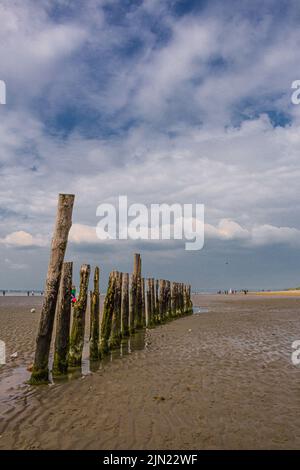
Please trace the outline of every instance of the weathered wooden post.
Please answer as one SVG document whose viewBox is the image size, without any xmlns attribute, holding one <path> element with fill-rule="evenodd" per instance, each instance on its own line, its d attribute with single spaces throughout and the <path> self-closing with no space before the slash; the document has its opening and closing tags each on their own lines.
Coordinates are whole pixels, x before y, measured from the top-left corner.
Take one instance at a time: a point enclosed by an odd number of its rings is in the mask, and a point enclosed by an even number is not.
<svg viewBox="0 0 300 470">
<path fill-rule="evenodd" d="M 166 315 L 168 320 L 170 320 L 172 316 L 171 303 L 171 284 L 169 280 L 167 280 L 166 283 Z"/>
<path fill-rule="evenodd" d="M 154 315 L 156 319 L 156 321 L 158 321 L 159 315 L 159 280 L 154 280 L 155 285 L 154 290 L 155 288 L 154 297 L 154 304 L 153 308 L 154 312 Z"/>
<path fill-rule="evenodd" d="M 100 310 L 100 303 L 99 280 L 99 267 L 95 267 L 94 276 L 94 288 L 91 293 L 90 312 L 90 360 L 99 360 L 99 347 L 98 349 L 99 341 L 99 332 Z"/>
<path fill-rule="evenodd" d="M 138 299 L 137 308 L 138 310 L 137 315 L 138 321 L 137 325 L 137 329 L 139 329 L 143 328 L 144 324 L 143 319 L 143 279 L 140 275 L 138 278 Z"/>
<path fill-rule="evenodd" d="M 71 308 L 72 273 L 73 266 L 73 262 L 65 262 L 63 265 L 60 284 L 57 308 L 56 329 L 56 333 L 54 351 L 54 358 L 52 372 L 53 376 L 59 376 L 67 373 L 68 365 L 68 358 L 69 342 L 70 330 Z"/>
<path fill-rule="evenodd" d="M 137 254 L 134 254 L 134 265 L 133 274 L 135 275 L 136 283 L 136 297 L 135 314 L 134 318 L 135 320 L 135 324 L 134 322 L 135 329 L 139 329 L 143 327 L 142 308 L 142 284 L 141 273 L 142 267 L 141 262 L 141 258 L 140 254 L 135 253 Z"/>
<path fill-rule="evenodd" d="M 191 285 L 188 285 L 188 295 L 189 309 L 189 313 L 192 314 L 193 314 L 193 303 L 191 297 Z"/>
<path fill-rule="evenodd" d="M 121 333 L 122 337 L 128 337 L 129 335 L 129 274 L 127 273 L 123 273 L 122 278 L 121 304 Z"/>
<path fill-rule="evenodd" d="M 190 286 L 186 284 L 184 284 L 184 309 L 185 315 L 188 315 L 192 313 L 192 309 L 190 295 Z"/>
<path fill-rule="evenodd" d="M 158 321 L 158 319 L 155 310 L 155 284 L 154 286 L 155 281 L 154 278 L 151 278 L 150 283 L 151 281 L 151 324 L 152 326 L 156 324 Z"/>
<path fill-rule="evenodd" d="M 171 316 L 172 318 L 176 317 L 176 286 L 175 288 L 176 283 L 174 282 L 172 282 L 171 285 Z"/>
<path fill-rule="evenodd" d="M 145 279 L 143 278 L 141 278 L 141 283 L 142 301 L 142 326 L 146 326 L 146 306 L 145 289 Z"/>
<path fill-rule="evenodd" d="M 122 273 L 115 271 L 114 274 L 115 279 L 114 302 L 113 315 L 112 313 L 111 331 L 109 341 L 109 349 L 115 349 L 120 347 L 121 341 L 121 293 L 122 277 Z"/>
<path fill-rule="evenodd" d="M 146 327 L 151 327 L 152 325 L 151 308 L 151 280 L 149 277 L 146 281 Z"/>
<path fill-rule="evenodd" d="M 176 317 L 179 317 L 180 315 L 180 307 L 179 290 L 179 284 L 177 281 L 175 284 L 175 289 L 176 305 Z"/>
<path fill-rule="evenodd" d="M 70 367 L 77 367 L 81 366 L 82 359 L 82 355 L 84 343 L 85 323 L 86 309 L 87 305 L 88 287 L 90 272 L 90 265 L 85 264 L 81 266 L 80 273 L 80 286 L 79 295 L 74 307 L 73 312 L 73 317 L 71 333 L 70 340 L 70 345 L 68 361 Z"/>
<path fill-rule="evenodd" d="M 182 306 L 181 289 L 181 283 L 178 283 L 178 315 L 181 316 L 182 314 Z"/>
<path fill-rule="evenodd" d="M 181 305 L 181 315 L 184 315 L 184 296 L 183 287 L 183 283 L 180 284 L 180 285 Z"/>
<path fill-rule="evenodd" d="M 136 309 L 137 289 L 137 285 L 136 278 L 135 274 L 131 274 L 130 277 L 130 289 L 129 310 L 129 324 L 130 334 L 133 334 L 135 331 L 135 324 L 136 320 L 135 319 L 136 313 Z"/>
<path fill-rule="evenodd" d="M 161 324 L 164 320 L 164 302 L 165 290 L 164 292 L 165 286 L 165 281 L 163 280 L 159 280 L 159 311 L 158 320 Z"/>
<path fill-rule="evenodd" d="M 134 255 L 133 273 L 134 274 L 137 276 L 140 276 L 141 274 L 141 259 L 140 254 L 136 253 Z"/>
<path fill-rule="evenodd" d="M 115 272 L 111 272 L 109 276 L 108 286 L 105 298 L 102 319 L 101 323 L 101 327 L 99 347 L 99 356 L 102 357 L 109 352 L 109 347 L 108 343 L 111 331 L 113 310 L 114 310 L 115 293 L 115 289 L 116 279 L 114 273 Z"/>
<path fill-rule="evenodd" d="M 51 246 L 51 250 L 45 289 L 45 295 L 41 313 L 39 328 L 36 343 L 35 357 L 31 377 L 29 383 L 36 384 L 48 382 L 49 374 L 48 364 L 50 347 L 52 335 L 58 294 L 62 268 L 67 244 L 69 231 L 72 224 L 72 215 L 74 200 L 74 195 L 64 194 L 59 195 L 55 228 Z"/>
</svg>

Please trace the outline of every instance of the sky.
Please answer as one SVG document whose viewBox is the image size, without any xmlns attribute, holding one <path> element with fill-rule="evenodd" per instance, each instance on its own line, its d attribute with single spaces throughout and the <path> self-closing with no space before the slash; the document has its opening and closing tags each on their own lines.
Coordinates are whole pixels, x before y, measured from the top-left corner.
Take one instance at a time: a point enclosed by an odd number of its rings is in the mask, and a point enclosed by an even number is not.
<svg viewBox="0 0 300 470">
<path fill-rule="evenodd" d="M 58 193 L 75 193 L 73 221 L 66 258 L 73 261 L 76 281 L 81 263 L 99 265 L 101 270 L 101 289 L 105 291 L 108 273 L 115 268 L 130 273 L 134 251 L 141 252 L 144 276 L 191 282 L 193 290 L 240 288 L 280 288 L 300 286 L 300 106 L 291 102 L 292 82 L 300 78 L 300 6 L 298 1 L 272 0 L 257 1 L 111 0 L 0 0 L 0 79 L 6 83 L 6 104 L 0 107 L 0 289 L 42 289 L 45 280 Z M 119 195 L 127 195 L 130 203 L 205 204 L 205 242 L 202 251 L 185 251 L 183 241 L 98 240 L 95 235 L 97 205 L 101 203 L 116 203 Z"/>
</svg>

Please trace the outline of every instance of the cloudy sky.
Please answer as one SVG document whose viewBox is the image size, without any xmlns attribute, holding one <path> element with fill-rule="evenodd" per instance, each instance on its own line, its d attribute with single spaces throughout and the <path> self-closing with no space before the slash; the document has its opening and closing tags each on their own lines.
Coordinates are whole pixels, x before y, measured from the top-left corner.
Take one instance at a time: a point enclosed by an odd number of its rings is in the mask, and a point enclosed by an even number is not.
<svg viewBox="0 0 300 470">
<path fill-rule="evenodd" d="M 133 251 L 142 252 L 144 274 L 191 282 L 194 289 L 239 288 L 276 288 L 300 285 L 300 107 L 291 103 L 291 83 L 300 78 L 300 6 L 298 0 L 231 1 L 145 0 L 0 0 L 0 79 L 5 81 L 7 89 L 7 104 L 0 107 L 0 288 L 43 288 L 58 192 L 70 192 L 76 195 L 72 230 L 66 258 L 74 260 L 76 273 L 82 262 L 100 265 L 103 271 L 102 286 L 104 290 L 108 272 L 115 268 L 130 272 Z M 119 195 L 127 195 L 131 203 L 205 203 L 206 236 L 203 250 L 187 252 L 181 242 L 120 241 L 102 242 L 95 238 L 96 210 L 99 203 L 115 203 Z"/>
</svg>

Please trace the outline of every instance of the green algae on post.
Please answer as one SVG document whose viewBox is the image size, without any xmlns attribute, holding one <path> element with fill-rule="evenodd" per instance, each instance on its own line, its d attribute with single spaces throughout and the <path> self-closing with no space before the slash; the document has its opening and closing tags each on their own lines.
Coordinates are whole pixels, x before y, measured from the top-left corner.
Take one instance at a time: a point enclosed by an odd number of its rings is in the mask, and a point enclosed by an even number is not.
<svg viewBox="0 0 300 470">
<path fill-rule="evenodd" d="M 115 271 L 114 274 L 115 279 L 114 300 L 114 304 L 111 323 L 111 330 L 109 339 L 108 344 L 109 349 L 116 349 L 120 347 L 121 341 L 121 295 L 122 277 L 122 273 Z"/>
<path fill-rule="evenodd" d="M 80 275 L 80 287 L 79 296 L 75 304 L 73 312 L 73 318 L 71 334 L 70 339 L 70 347 L 69 351 L 68 362 L 70 367 L 80 367 L 82 362 L 82 355 L 84 343 L 85 321 L 86 310 L 87 304 L 88 286 L 90 271 L 90 266 L 85 264 L 81 266 Z"/>
<path fill-rule="evenodd" d="M 114 296 L 116 279 L 112 271 L 109 276 L 108 286 L 106 294 L 104 303 L 103 314 L 101 324 L 100 338 L 99 347 L 99 356 L 100 358 L 109 352 L 109 348 L 108 341 L 110 336 L 112 323 L 112 318 L 114 307 Z"/>
<path fill-rule="evenodd" d="M 60 285 L 57 310 L 56 329 L 56 335 L 54 349 L 54 358 L 52 372 L 53 377 L 66 374 L 68 369 L 68 360 L 69 342 L 70 330 L 71 308 L 72 275 L 73 266 L 73 262 L 65 262 L 63 266 Z"/>
<path fill-rule="evenodd" d="M 129 274 L 127 273 L 123 273 L 122 278 L 121 300 L 121 334 L 124 338 L 129 336 Z"/>
<path fill-rule="evenodd" d="M 99 267 L 95 267 L 94 278 L 94 288 L 92 292 L 91 291 L 90 310 L 90 360 L 94 361 L 99 359 L 99 347 L 98 349 L 99 341 L 99 332 L 100 310 L 100 304 L 99 281 Z"/>
</svg>

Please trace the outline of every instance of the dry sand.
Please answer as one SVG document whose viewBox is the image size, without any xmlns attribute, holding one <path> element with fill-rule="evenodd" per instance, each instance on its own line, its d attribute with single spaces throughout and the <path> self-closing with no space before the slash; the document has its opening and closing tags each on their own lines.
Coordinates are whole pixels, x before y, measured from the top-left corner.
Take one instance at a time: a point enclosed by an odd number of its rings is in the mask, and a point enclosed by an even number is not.
<svg viewBox="0 0 300 470">
<path fill-rule="evenodd" d="M 270 296 L 291 297 L 289 296 L 294 297 L 300 296 L 300 290 L 296 289 L 291 289 L 291 290 L 271 291 L 262 291 L 252 292 L 251 294 L 263 296 Z"/>
<path fill-rule="evenodd" d="M 0 369 L 0 449 L 227 449 L 264 448 L 283 449 L 300 447 L 300 367 L 291 364 L 291 343 L 300 337 L 300 299 L 296 297 L 226 296 L 212 296 L 200 295 L 194 297 L 194 304 L 208 308 L 209 312 L 183 318 L 146 332 L 146 346 L 141 350 L 142 335 L 136 338 L 132 353 L 94 367 L 94 372 L 80 378 L 34 388 L 17 384 L 29 376 L 25 365 L 32 361 L 35 335 L 39 314 L 30 314 L 30 307 L 40 307 L 41 298 L 0 298 L 0 338 L 7 342 L 8 355 L 18 350 L 19 356 Z M 85 371 L 89 367 L 85 361 Z"/>
</svg>

